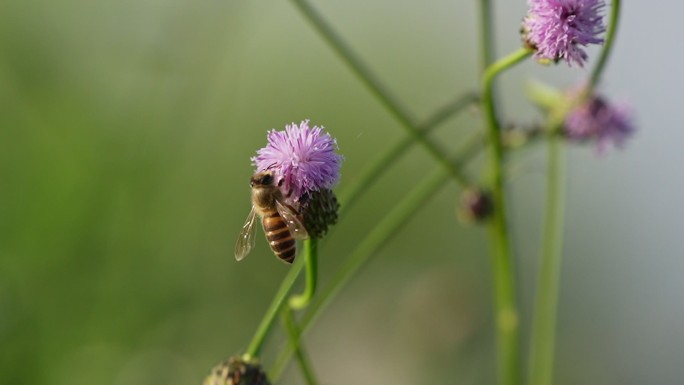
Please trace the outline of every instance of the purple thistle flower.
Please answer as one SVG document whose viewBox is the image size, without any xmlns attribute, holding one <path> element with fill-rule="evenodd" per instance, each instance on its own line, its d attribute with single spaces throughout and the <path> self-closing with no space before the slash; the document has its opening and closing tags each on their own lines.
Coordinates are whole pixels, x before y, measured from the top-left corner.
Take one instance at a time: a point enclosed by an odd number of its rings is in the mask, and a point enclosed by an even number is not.
<svg viewBox="0 0 684 385">
<path fill-rule="evenodd" d="M 343 157 L 336 153 L 337 147 L 336 141 L 320 127 L 316 126 L 309 128 L 309 120 L 303 120 L 298 127 L 295 123 L 287 125 L 285 131 L 270 130 L 267 137 L 268 141 L 267 146 L 257 151 L 257 156 L 250 159 L 259 171 L 272 170 L 278 184 L 285 195 L 289 196 L 291 200 L 297 201 L 309 192 L 332 188 L 338 181 Z"/>
<path fill-rule="evenodd" d="M 573 63 L 582 67 L 587 55 L 582 46 L 603 43 L 603 39 L 597 36 L 606 30 L 600 12 L 605 4 L 602 0 L 527 0 L 530 7 L 528 16 L 524 18 L 523 25 L 524 38 L 528 44 L 536 50 L 535 57 L 541 61 L 556 61 L 565 60 L 571 67 Z"/>
<path fill-rule="evenodd" d="M 622 147 L 627 138 L 633 134 L 635 129 L 632 123 L 630 108 L 625 104 L 612 105 L 608 103 L 602 98 L 598 96 L 593 96 L 583 103 L 575 107 L 567 116 L 565 120 L 564 129 L 565 134 L 571 139 L 580 142 L 596 141 L 597 145 L 597 151 L 602 154 L 606 147 L 611 143 L 616 147 Z"/>
</svg>

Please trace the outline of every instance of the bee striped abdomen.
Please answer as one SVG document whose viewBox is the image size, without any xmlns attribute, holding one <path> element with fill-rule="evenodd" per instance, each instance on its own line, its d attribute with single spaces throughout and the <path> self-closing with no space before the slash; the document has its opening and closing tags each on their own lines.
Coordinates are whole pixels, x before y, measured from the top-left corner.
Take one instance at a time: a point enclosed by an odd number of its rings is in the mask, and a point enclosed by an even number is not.
<svg viewBox="0 0 684 385">
<path fill-rule="evenodd" d="M 272 250 L 278 258 L 288 263 L 292 263 L 296 254 L 296 244 L 294 239 L 283 218 L 275 211 L 263 217 L 263 226 L 267 239 Z"/>
</svg>

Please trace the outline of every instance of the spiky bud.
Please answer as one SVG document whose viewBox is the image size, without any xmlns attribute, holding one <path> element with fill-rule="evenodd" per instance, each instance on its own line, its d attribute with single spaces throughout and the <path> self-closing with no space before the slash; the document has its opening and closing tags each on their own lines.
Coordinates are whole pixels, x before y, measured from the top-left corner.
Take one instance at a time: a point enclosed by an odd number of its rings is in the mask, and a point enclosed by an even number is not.
<svg viewBox="0 0 684 385">
<path fill-rule="evenodd" d="M 238 357 L 232 357 L 213 368 L 210 375 L 204 380 L 203 385 L 270 385 L 265 373 L 263 372 L 258 364 L 254 362 L 248 362 Z"/>
<path fill-rule="evenodd" d="M 337 222 L 338 212 L 340 206 L 333 191 L 329 189 L 322 189 L 315 191 L 311 191 L 307 193 L 300 207 L 299 211 L 303 218 L 303 223 L 306 228 L 308 233 L 311 238 L 322 238 L 327 232 L 328 228 Z"/>
</svg>

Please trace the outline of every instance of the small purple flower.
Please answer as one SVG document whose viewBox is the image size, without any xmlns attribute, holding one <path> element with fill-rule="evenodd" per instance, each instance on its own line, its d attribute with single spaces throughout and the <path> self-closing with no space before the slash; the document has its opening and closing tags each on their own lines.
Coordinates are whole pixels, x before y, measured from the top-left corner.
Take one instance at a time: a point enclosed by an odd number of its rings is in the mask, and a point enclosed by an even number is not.
<svg viewBox="0 0 684 385">
<path fill-rule="evenodd" d="M 598 96 L 594 96 L 589 98 L 586 102 L 575 107 L 567 116 L 565 120 L 564 129 L 565 134 L 571 139 L 580 142 L 596 141 L 597 145 L 597 149 L 599 153 L 603 152 L 607 146 L 611 143 L 616 147 L 622 147 L 627 138 L 633 134 L 635 130 L 632 121 L 630 108 L 623 104 L 611 105 L 602 98 Z"/>
<path fill-rule="evenodd" d="M 336 153 L 337 147 L 336 141 L 320 127 L 316 126 L 309 128 L 309 120 L 303 120 L 298 127 L 295 123 L 287 125 L 285 131 L 270 130 L 267 137 L 268 141 L 267 146 L 257 151 L 257 157 L 250 158 L 258 171 L 273 170 L 277 183 L 285 195 L 296 202 L 308 192 L 332 188 L 338 181 L 343 157 Z"/>
<path fill-rule="evenodd" d="M 576 64 L 582 67 L 588 55 L 581 47 L 591 44 L 601 44 L 604 40 L 597 36 L 606 30 L 600 12 L 605 5 L 603 0 L 527 0 L 530 7 L 528 16 L 524 18 L 523 25 L 524 38 L 528 44 L 536 50 L 535 57 L 541 61 L 556 61 L 565 60 L 569 66 Z"/>
</svg>

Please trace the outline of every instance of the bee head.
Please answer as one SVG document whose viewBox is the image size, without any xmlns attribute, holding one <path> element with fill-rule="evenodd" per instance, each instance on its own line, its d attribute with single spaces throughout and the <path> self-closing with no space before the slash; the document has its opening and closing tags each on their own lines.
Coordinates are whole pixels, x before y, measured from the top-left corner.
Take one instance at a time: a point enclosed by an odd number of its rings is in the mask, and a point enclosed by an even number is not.
<svg viewBox="0 0 684 385">
<path fill-rule="evenodd" d="M 265 172 L 260 172 L 253 175 L 250 181 L 250 187 L 261 186 L 269 186 L 273 185 L 274 181 L 274 177 L 272 171 L 263 171 Z"/>
</svg>

